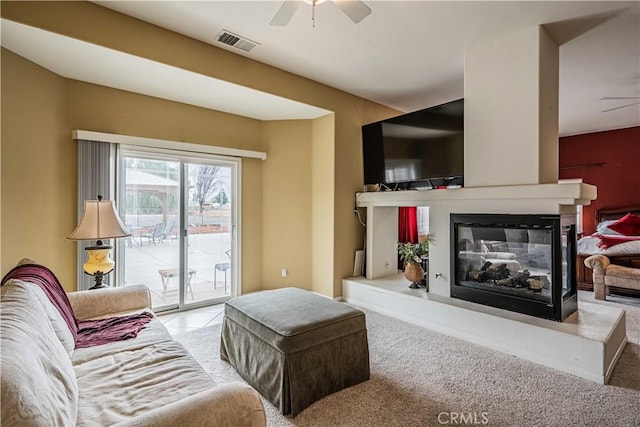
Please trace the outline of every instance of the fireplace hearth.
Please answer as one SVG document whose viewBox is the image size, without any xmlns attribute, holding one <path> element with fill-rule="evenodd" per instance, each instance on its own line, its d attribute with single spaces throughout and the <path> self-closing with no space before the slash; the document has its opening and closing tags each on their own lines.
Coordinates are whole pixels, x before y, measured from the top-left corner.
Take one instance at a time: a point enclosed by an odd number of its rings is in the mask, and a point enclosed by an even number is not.
<svg viewBox="0 0 640 427">
<path fill-rule="evenodd" d="M 571 215 L 520 215 L 498 214 L 451 214 L 451 297 L 561 322 L 577 309 L 576 268 L 576 244 L 575 217 Z"/>
</svg>

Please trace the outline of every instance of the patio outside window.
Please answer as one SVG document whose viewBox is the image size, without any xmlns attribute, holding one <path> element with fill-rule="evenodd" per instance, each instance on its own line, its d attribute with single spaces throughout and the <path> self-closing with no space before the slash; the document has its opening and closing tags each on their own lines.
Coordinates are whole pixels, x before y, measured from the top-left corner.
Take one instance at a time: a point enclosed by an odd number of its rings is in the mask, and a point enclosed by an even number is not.
<svg viewBox="0 0 640 427">
<path fill-rule="evenodd" d="M 123 244 L 124 280 L 125 285 L 144 284 L 150 288 L 154 310 L 172 309 L 223 301 L 236 294 L 233 232 L 234 222 L 237 160 L 215 157 L 191 158 L 168 153 L 156 152 L 150 153 L 124 149 L 120 157 L 120 199 L 118 204 L 122 216 L 133 235 Z"/>
</svg>

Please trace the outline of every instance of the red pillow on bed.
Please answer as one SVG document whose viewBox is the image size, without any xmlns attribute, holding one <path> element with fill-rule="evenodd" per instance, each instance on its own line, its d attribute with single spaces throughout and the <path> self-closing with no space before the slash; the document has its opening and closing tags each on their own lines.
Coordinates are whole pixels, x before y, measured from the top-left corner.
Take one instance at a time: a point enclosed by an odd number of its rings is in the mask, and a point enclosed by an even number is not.
<svg viewBox="0 0 640 427">
<path fill-rule="evenodd" d="M 620 233 L 624 235 L 631 236 L 640 235 L 640 216 L 635 215 L 628 213 L 623 217 L 618 220 L 614 223 L 608 226 L 611 229 Z"/>
</svg>

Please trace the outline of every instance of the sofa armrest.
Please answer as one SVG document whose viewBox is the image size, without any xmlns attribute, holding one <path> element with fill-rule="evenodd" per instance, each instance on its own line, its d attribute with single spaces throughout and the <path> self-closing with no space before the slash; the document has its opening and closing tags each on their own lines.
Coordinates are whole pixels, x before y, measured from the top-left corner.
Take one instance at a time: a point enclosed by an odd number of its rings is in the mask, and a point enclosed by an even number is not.
<svg viewBox="0 0 640 427">
<path fill-rule="evenodd" d="M 157 408 L 147 413 L 115 425 L 118 427 L 149 426 L 157 427 L 189 426 L 234 426 L 261 427 L 266 426 L 266 417 L 264 407 L 258 393 L 247 385 L 239 382 L 232 382 L 204 391 L 162 407 Z"/>
<path fill-rule="evenodd" d="M 75 315 L 78 320 L 82 320 L 110 315 L 120 312 L 128 311 L 141 310 L 147 308 L 151 309 L 151 296 L 148 288 L 143 285 L 135 285 L 117 288 L 109 288 L 71 292 L 67 294 Z"/>
<path fill-rule="evenodd" d="M 585 266 L 593 270 L 592 279 L 593 277 L 594 298 L 598 300 L 605 300 L 608 293 L 608 288 L 605 284 L 605 275 L 610 262 L 609 258 L 603 255 L 593 255 L 586 258 L 584 261 Z"/>
<path fill-rule="evenodd" d="M 585 266 L 593 270 L 593 275 L 604 275 L 607 268 L 610 263 L 609 258 L 603 255 L 594 255 L 587 257 L 584 261 Z"/>
</svg>

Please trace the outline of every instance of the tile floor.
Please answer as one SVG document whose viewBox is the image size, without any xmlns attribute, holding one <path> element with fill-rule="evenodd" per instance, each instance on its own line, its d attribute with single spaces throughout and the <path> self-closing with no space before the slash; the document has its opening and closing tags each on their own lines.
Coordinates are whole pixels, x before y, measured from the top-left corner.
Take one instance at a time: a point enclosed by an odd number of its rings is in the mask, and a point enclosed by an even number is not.
<svg viewBox="0 0 640 427">
<path fill-rule="evenodd" d="M 196 329 L 221 323 L 224 315 L 224 304 L 218 304 L 190 310 L 165 314 L 159 314 L 158 318 L 164 325 L 172 335 L 175 335 Z"/>
</svg>

